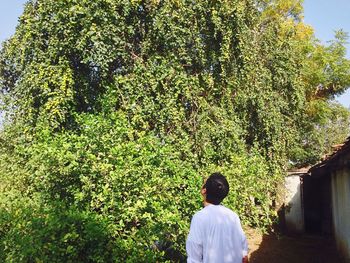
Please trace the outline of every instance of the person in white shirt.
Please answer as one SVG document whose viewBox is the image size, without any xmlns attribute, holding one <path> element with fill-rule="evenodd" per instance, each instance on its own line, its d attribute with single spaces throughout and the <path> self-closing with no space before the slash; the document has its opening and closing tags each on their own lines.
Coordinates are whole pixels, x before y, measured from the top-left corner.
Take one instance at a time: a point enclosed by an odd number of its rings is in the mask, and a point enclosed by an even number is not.
<svg viewBox="0 0 350 263">
<path fill-rule="evenodd" d="M 248 263 L 248 247 L 246 238 L 241 226 L 240 220 L 236 213 L 220 204 L 224 198 L 228 195 L 229 189 L 229 185 L 225 177 L 219 173 L 213 173 L 206 181 L 201 189 L 201 193 L 203 197 L 204 204 L 204 208 L 197 212 L 193 217 L 191 222 L 190 231 L 186 241 L 187 263 Z"/>
</svg>

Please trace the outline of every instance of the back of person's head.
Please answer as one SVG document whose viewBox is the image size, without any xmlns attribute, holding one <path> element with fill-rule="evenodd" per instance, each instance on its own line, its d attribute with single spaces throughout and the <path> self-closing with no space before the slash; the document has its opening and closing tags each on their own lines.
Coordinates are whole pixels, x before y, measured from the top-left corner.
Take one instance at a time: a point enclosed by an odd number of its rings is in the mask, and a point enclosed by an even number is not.
<svg viewBox="0 0 350 263">
<path fill-rule="evenodd" d="M 206 189 L 206 201 L 210 203 L 215 205 L 219 205 L 226 196 L 228 195 L 229 191 L 229 185 L 225 177 L 220 173 L 212 173 L 206 181 L 203 187 L 204 188 Z"/>
</svg>

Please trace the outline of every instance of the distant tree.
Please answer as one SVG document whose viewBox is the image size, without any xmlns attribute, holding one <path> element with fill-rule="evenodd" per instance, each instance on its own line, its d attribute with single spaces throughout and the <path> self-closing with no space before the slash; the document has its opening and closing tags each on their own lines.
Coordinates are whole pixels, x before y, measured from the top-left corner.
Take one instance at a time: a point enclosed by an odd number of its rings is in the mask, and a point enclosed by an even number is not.
<svg viewBox="0 0 350 263">
<path fill-rule="evenodd" d="M 342 143 L 349 135 L 349 110 L 333 102 L 335 96 L 342 94 L 350 85 L 350 60 L 346 58 L 346 46 L 349 34 L 341 30 L 335 32 L 335 39 L 331 41 L 326 45 L 321 44 L 315 37 L 312 28 L 302 22 L 303 18 L 303 14 L 302 1 L 294 0 L 289 1 L 279 0 L 264 0 L 259 1 L 262 12 L 261 21 L 261 25 L 265 25 L 274 22 L 280 25 L 278 32 L 279 39 L 288 39 L 288 43 L 293 46 L 294 62 L 298 64 L 300 75 L 300 81 L 304 91 L 303 98 L 306 100 L 296 100 L 303 109 L 299 118 L 295 123 L 296 132 L 294 134 L 294 140 L 289 140 L 288 148 L 291 150 L 287 153 L 291 166 L 301 166 L 314 164 L 320 160 L 325 154 L 329 154 L 332 150 L 332 145 Z"/>
<path fill-rule="evenodd" d="M 296 166 L 311 165 L 320 161 L 323 156 L 332 152 L 332 145 L 343 143 L 350 134 L 350 122 L 349 124 L 350 111 L 341 105 L 334 102 L 335 96 L 342 94 L 350 85 L 350 62 L 346 57 L 346 50 L 345 46 L 348 38 L 348 34 L 341 30 L 335 32 L 335 40 L 330 41 L 328 46 L 321 45 L 316 39 L 312 38 L 308 45 L 307 49 L 306 58 L 303 64 L 302 78 L 305 82 L 306 96 L 306 100 L 304 116 L 299 123 L 300 124 L 298 139 L 296 141 L 296 148 L 293 148 L 290 158 Z"/>
<path fill-rule="evenodd" d="M 350 111 L 338 103 L 324 100 L 315 100 L 309 108 L 314 110 L 314 112 L 308 112 L 308 118 L 306 118 L 301 126 L 302 128 L 298 140 L 296 140 L 295 148 L 292 148 L 291 160 L 293 166 L 305 166 L 314 164 L 321 160 L 328 154 L 331 154 L 334 150 L 333 146 L 343 143 L 350 135 Z"/>
</svg>

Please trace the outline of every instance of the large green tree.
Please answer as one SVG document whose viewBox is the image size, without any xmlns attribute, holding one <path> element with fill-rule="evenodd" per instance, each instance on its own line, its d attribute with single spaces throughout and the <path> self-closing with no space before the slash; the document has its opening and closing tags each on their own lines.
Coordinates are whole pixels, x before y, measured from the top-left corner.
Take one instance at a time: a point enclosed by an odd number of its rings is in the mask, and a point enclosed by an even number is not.
<svg viewBox="0 0 350 263">
<path fill-rule="evenodd" d="M 325 101 L 344 90 L 348 83 L 349 62 L 343 57 L 344 35 L 328 48 L 317 43 L 310 28 L 302 23 L 300 1 L 237 0 L 233 1 L 82 0 L 33 0 L 28 2 L 15 33 L 3 46 L 0 55 L 0 85 L 6 120 L 0 136 L 0 259 L 5 261 L 28 262 L 34 261 L 69 262 L 147 262 L 166 259 L 183 260 L 185 239 L 192 214 L 200 207 L 199 189 L 203 178 L 213 171 L 222 171 L 228 178 L 232 190 L 225 204 L 238 211 L 245 224 L 267 228 L 274 219 L 273 206 L 278 183 L 289 159 L 300 161 L 300 149 L 304 149 L 301 130 L 312 116 L 314 102 Z"/>
<path fill-rule="evenodd" d="M 315 40 L 311 41 L 308 48 L 309 52 L 303 66 L 303 79 L 306 83 L 306 95 L 307 103 L 305 106 L 304 118 L 299 121 L 300 131 L 291 152 L 290 158 L 296 166 L 310 165 L 314 164 L 326 155 L 332 153 L 332 145 L 343 143 L 350 134 L 350 111 L 343 106 L 334 101 L 335 96 L 342 94 L 350 85 L 350 62 L 346 57 L 346 51 L 345 46 L 349 35 L 341 30 L 335 32 L 335 39 L 329 42 L 329 46 L 324 46 Z"/>
</svg>

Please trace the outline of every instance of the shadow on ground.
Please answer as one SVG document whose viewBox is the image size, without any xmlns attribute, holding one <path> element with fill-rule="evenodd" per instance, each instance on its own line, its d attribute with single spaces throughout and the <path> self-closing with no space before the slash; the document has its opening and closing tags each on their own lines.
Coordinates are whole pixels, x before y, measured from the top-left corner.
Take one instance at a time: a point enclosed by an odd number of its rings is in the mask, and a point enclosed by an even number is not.
<svg viewBox="0 0 350 263">
<path fill-rule="evenodd" d="M 307 235 L 291 237 L 287 236 L 280 236 L 273 234 L 263 236 L 260 244 L 256 243 L 254 245 L 254 240 L 250 240 L 255 248 L 250 255 L 250 262 L 253 263 L 346 263 L 348 262 L 341 258 L 334 245 L 331 239 L 326 237 Z"/>
</svg>

